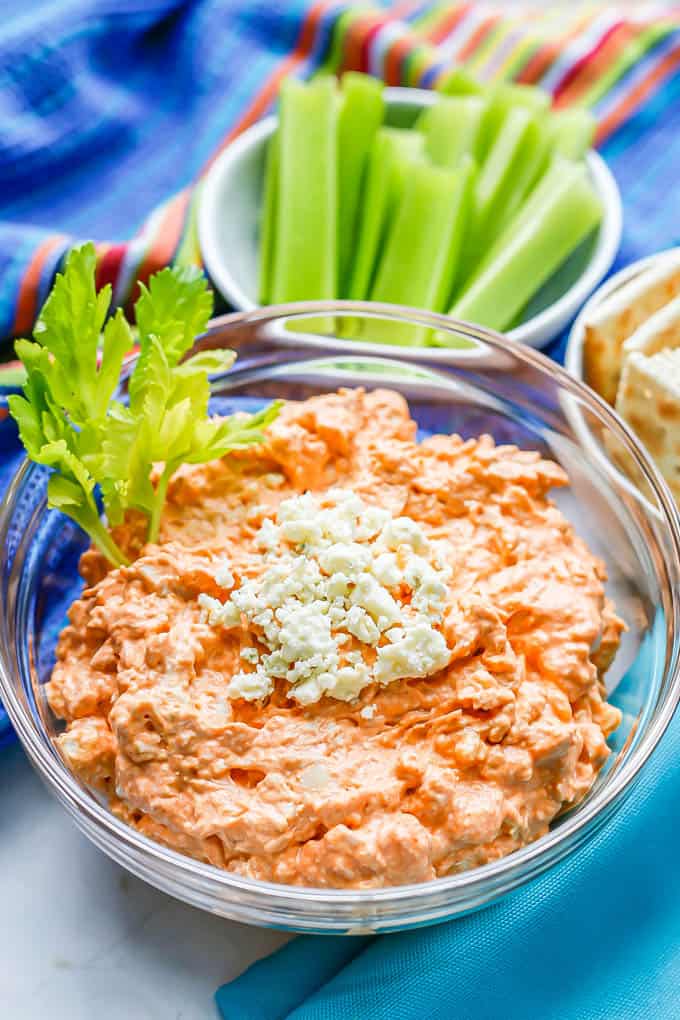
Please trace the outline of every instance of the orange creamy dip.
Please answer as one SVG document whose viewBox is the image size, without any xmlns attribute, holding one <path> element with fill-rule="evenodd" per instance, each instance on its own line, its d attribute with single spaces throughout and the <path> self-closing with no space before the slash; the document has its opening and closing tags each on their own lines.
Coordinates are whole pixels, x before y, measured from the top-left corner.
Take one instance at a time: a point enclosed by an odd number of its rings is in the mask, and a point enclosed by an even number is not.
<svg viewBox="0 0 680 1020">
<path fill-rule="evenodd" d="M 141 549 L 134 521 L 115 535 L 137 558 L 129 568 L 109 569 L 94 551 L 84 554 L 81 570 L 90 585 L 71 609 L 47 692 L 52 709 L 68 723 L 58 745 L 74 773 L 106 794 L 115 813 L 143 833 L 184 853 L 251 878 L 314 886 L 361 888 L 420 882 L 495 860 L 545 833 L 558 812 L 584 798 L 608 754 L 606 738 L 619 724 L 620 712 L 605 701 L 603 675 L 616 652 L 622 627 L 604 593 L 605 571 L 547 496 L 549 489 L 568 484 L 562 468 L 532 452 L 454 436 L 437 436 L 416 444 L 416 427 L 402 398 L 393 392 L 352 390 L 286 405 L 263 445 L 206 465 L 181 469 L 171 483 L 159 544 Z M 231 630 L 209 624 L 198 596 L 225 597 L 215 580 L 215 566 L 227 556 L 236 577 L 256 578 L 264 563 L 254 535 L 282 500 L 308 490 L 319 493 L 339 485 L 358 494 L 365 502 L 411 518 L 446 551 L 451 573 L 440 630 L 452 655 L 449 664 L 436 675 L 365 687 L 354 703 L 327 697 L 304 707 L 289 697 L 286 680 L 277 680 L 272 696 L 256 702 L 226 697 L 227 682 L 244 666 L 239 652 L 258 638 L 247 625 Z"/>
</svg>

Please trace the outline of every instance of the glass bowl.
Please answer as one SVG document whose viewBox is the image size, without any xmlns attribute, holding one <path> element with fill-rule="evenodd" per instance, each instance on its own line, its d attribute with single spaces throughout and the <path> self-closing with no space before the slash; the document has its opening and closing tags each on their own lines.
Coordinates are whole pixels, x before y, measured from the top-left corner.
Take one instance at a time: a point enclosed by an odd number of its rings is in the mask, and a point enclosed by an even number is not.
<svg viewBox="0 0 680 1020">
<path fill-rule="evenodd" d="M 155 843 L 116 819 L 101 800 L 70 773 L 52 742 L 61 725 L 51 714 L 42 690 L 53 663 L 55 643 L 68 606 L 81 589 L 76 563 L 87 542 L 81 532 L 59 513 L 45 510 L 47 470 L 25 463 L 14 479 L 0 513 L 0 540 L 4 549 L 0 593 L 4 610 L 0 624 L 0 693 L 26 751 L 41 776 L 87 836 L 111 858 L 160 889 L 212 913 L 254 924 L 337 934 L 388 931 L 436 922 L 479 907 L 522 885 L 588 840 L 622 805 L 673 715 L 679 695 L 680 518 L 665 484 L 626 426 L 589 390 L 544 357 L 492 333 L 444 317 L 394 307 L 335 302 L 298 305 L 236 314 L 216 321 L 197 347 L 233 346 L 240 354 L 235 368 L 213 381 L 215 410 L 253 409 L 275 397 L 298 399 L 344 386 L 389 386 L 405 395 L 423 436 L 437 431 L 472 436 L 488 432 L 499 442 L 534 448 L 564 465 L 572 484 L 555 501 L 610 570 L 608 588 L 629 628 L 607 680 L 612 700 L 623 712 L 623 723 L 610 739 L 612 753 L 587 797 L 579 806 L 562 814 L 544 837 L 496 862 L 424 884 L 357 891 L 294 887 L 249 880 L 196 861 Z M 419 351 L 405 347 L 399 360 L 379 358 L 380 346 L 371 344 L 391 331 L 420 330 L 427 343 L 435 336 L 455 346 L 430 351 L 428 363 L 419 360 Z M 335 337 L 362 337 L 351 351 Z M 591 440 L 584 446 L 583 429 L 573 427 L 585 419 Z M 303 333 L 309 342 L 302 352 L 295 338 Z"/>
</svg>

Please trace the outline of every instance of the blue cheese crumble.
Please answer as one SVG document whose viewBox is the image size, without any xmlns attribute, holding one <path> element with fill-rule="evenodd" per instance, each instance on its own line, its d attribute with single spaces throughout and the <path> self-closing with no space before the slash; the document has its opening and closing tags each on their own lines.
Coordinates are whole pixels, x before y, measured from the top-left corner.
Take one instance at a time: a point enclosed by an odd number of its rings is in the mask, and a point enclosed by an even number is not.
<svg viewBox="0 0 680 1020">
<path fill-rule="evenodd" d="M 286 679 L 291 697 L 306 706 L 325 696 L 352 702 L 369 684 L 387 685 L 399 679 L 428 677 L 447 666 L 452 655 L 438 626 L 442 621 L 451 571 L 418 523 L 407 517 L 394 518 L 387 510 L 368 505 L 352 490 L 334 489 L 322 495 L 306 494 L 287 499 L 279 505 L 275 519 L 265 518 L 255 538 L 266 565 L 260 576 L 242 579 L 223 602 L 205 594 L 198 596 L 209 624 L 230 629 L 245 625 L 255 632 L 261 649 L 249 645 L 240 654 L 246 668 L 233 675 L 226 692 L 229 697 L 255 701 L 271 694 L 276 679 Z M 236 582 L 226 565 L 216 573 L 217 584 L 228 589 Z"/>
</svg>

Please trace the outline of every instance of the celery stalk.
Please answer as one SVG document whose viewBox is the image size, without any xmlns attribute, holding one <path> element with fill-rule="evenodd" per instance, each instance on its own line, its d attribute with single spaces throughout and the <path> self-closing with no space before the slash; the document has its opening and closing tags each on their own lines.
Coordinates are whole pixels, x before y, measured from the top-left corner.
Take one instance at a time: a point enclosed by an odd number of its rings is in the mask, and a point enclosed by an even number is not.
<svg viewBox="0 0 680 1020">
<path fill-rule="evenodd" d="M 300 300 L 331 298 L 337 295 L 337 135 L 338 101 L 334 80 L 324 77 L 307 85 L 289 77 L 283 84 L 280 93 L 279 133 L 279 171 L 276 216 L 276 240 L 270 299 L 275 303 Z"/>
<path fill-rule="evenodd" d="M 470 205 L 471 181 L 474 168 L 474 161 L 468 156 L 458 171 L 443 170 L 424 161 L 410 162 L 402 199 L 390 230 L 371 293 L 371 300 L 402 304 L 434 311 L 444 311 L 451 291 L 466 220 Z M 403 345 L 422 344 L 428 331 L 408 324 L 377 322 L 370 325 L 369 339 Z"/>
<path fill-rule="evenodd" d="M 480 170 L 475 188 L 473 213 L 465 249 L 462 279 L 468 279 L 483 257 L 491 242 L 502 224 L 523 199 L 536 172 L 541 139 L 539 129 L 534 119 L 525 109 L 514 109 L 509 112 Z"/>
<path fill-rule="evenodd" d="M 555 151 L 569 158 L 576 159 L 582 158 L 591 146 L 596 126 L 596 120 L 590 112 L 582 108 L 572 108 L 558 111 L 550 115 L 548 126 Z"/>
<path fill-rule="evenodd" d="M 456 169 L 457 188 L 451 209 L 452 222 L 450 240 L 447 253 L 448 264 L 442 276 L 442 285 L 435 293 L 432 304 L 428 310 L 437 311 L 444 311 L 450 304 L 455 285 L 461 269 L 461 254 L 472 211 L 474 186 L 478 169 L 473 157 L 469 153 L 463 155 Z"/>
<path fill-rule="evenodd" d="M 355 247 L 355 254 L 349 288 L 349 297 L 355 300 L 364 300 L 368 297 L 380 247 L 384 239 L 387 224 L 392 210 L 399 202 L 404 183 L 408 159 L 416 159 L 423 150 L 423 138 L 418 132 L 392 128 L 380 128 L 377 133 L 370 153 L 365 180 L 363 201 L 361 205 Z"/>
<path fill-rule="evenodd" d="M 554 155 L 549 160 L 547 167 L 524 201 L 500 233 L 496 236 L 472 274 L 465 281 L 466 290 L 471 283 L 497 256 L 510 242 L 512 237 L 518 233 L 526 223 L 532 220 L 546 204 L 550 195 L 558 189 L 575 174 L 580 174 L 581 170 L 579 165 L 562 157 Z"/>
<path fill-rule="evenodd" d="M 475 153 L 485 106 L 484 100 L 474 96 L 444 98 L 434 105 L 425 109 L 419 118 L 417 125 L 424 135 L 426 153 L 436 166 L 452 169 L 456 167 L 463 155 Z"/>
<path fill-rule="evenodd" d="M 525 144 L 520 158 L 515 166 L 513 177 L 505 197 L 505 201 L 491 230 L 491 234 L 494 238 L 506 227 L 544 172 L 550 160 L 552 140 L 544 119 L 540 120 L 534 119 L 525 139 Z"/>
<path fill-rule="evenodd" d="M 437 86 L 437 91 L 445 95 L 459 96 L 470 95 L 479 95 L 483 94 L 485 90 L 483 85 L 475 78 L 462 68 L 456 68 L 441 81 Z"/>
<path fill-rule="evenodd" d="M 260 304 L 268 304 L 270 300 L 275 246 L 275 237 L 278 179 L 278 133 L 275 133 L 270 140 L 266 153 L 262 216 L 260 238 L 259 293 Z"/>
<path fill-rule="evenodd" d="M 549 192 L 542 192 L 542 201 L 534 203 L 531 217 L 522 217 L 519 229 L 506 232 L 507 243 L 491 262 L 479 273 L 451 308 L 452 316 L 501 330 L 506 328 L 546 280 L 597 225 L 602 215 L 601 203 L 589 183 L 585 168 L 574 167 L 572 172 L 564 174 L 559 184 Z"/>
<path fill-rule="evenodd" d="M 517 172 L 521 171 L 527 149 L 536 146 L 537 127 L 529 113 L 521 109 L 516 109 L 509 112 L 490 151 L 480 171 L 475 192 L 475 228 L 483 233 L 491 219 L 496 217 L 503 211 L 509 194 L 513 192 Z"/>
<path fill-rule="evenodd" d="M 504 83 L 497 87 L 499 94 L 510 107 L 523 107 L 536 115 L 548 112 L 551 104 L 551 97 L 546 91 L 537 86 L 513 83 Z"/>
<path fill-rule="evenodd" d="M 383 84 L 370 76 L 350 71 L 342 77 L 342 92 L 338 126 L 338 256 L 339 281 L 338 292 L 342 297 L 348 290 L 348 278 L 352 261 L 360 197 L 372 143 L 384 116 Z"/>
<path fill-rule="evenodd" d="M 539 88 L 532 86 L 502 83 L 490 89 L 487 106 L 478 138 L 476 157 L 480 163 L 485 160 L 511 110 L 523 110 L 538 118 L 545 116 L 549 110 L 550 98 L 546 92 Z"/>
</svg>

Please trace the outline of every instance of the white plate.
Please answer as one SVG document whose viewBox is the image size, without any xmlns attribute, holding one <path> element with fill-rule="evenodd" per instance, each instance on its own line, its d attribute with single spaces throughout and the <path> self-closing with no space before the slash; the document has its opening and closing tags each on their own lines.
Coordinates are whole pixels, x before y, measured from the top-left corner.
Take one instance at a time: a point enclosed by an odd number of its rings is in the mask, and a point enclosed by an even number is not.
<svg viewBox="0 0 680 1020">
<path fill-rule="evenodd" d="M 270 116 L 252 126 L 225 149 L 212 166 L 202 183 L 198 211 L 198 231 L 201 250 L 206 268 L 215 285 L 229 304 L 239 311 L 257 307 L 259 221 L 266 145 L 276 126 L 276 116 Z M 603 203 L 604 215 L 598 231 L 581 245 L 532 300 L 527 310 L 528 319 L 508 333 L 511 338 L 535 347 L 542 347 L 559 334 L 610 268 L 620 243 L 622 219 L 620 194 L 613 176 L 599 155 L 591 151 L 586 160 L 593 185 Z M 386 88 L 386 122 L 394 126 L 410 127 L 422 108 L 437 102 L 438 95 L 423 89 Z M 420 353 L 427 358 L 429 349 L 422 348 Z"/>
</svg>

